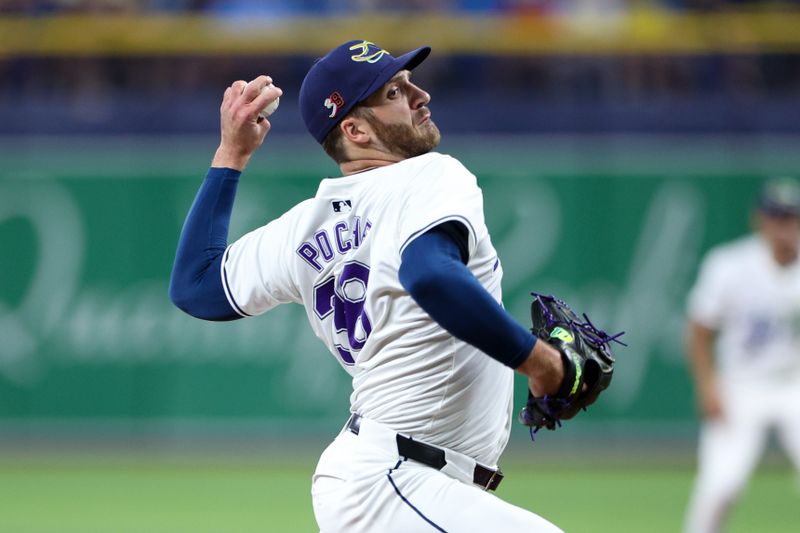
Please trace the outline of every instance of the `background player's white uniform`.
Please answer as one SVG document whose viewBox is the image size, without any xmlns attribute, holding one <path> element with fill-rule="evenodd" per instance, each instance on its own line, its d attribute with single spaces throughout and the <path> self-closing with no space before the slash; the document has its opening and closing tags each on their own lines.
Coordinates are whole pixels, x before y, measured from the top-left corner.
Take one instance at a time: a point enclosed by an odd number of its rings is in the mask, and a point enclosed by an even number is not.
<svg viewBox="0 0 800 533">
<path fill-rule="evenodd" d="M 452 157 L 431 153 L 342 178 L 322 180 L 315 197 L 301 203 L 276 220 L 242 237 L 227 249 L 221 272 L 230 304 L 244 316 L 260 314 L 281 303 L 294 302 L 304 305 L 312 329 L 354 379 L 350 410 L 364 416 L 359 434 L 344 430 L 321 457 L 312 486 L 315 513 L 323 531 L 559 531 L 535 514 L 512 506 L 472 485 L 474 461 L 494 468 L 507 443 L 512 420 L 513 371 L 472 346 L 451 336 L 417 305 L 401 285 L 398 275 L 403 247 L 430 228 L 449 220 L 461 222 L 469 231 L 469 269 L 493 297 L 500 302 L 502 270 L 484 221 L 482 194 L 473 175 Z M 411 461 L 400 462 L 394 432 L 446 449 L 448 464 L 442 471 Z"/>
<path fill-rule="evenodd" d="M 689 296 L 688 313 L 691 320 L 718 332 L 715 350 L 720 391 L 724 413 L 723 418 L 706 421 L 701 430 L 698 475 L 687 518 L 686 532 L 696 533 L 716 531 L 720 512 L 743 487 L 761 455 L 771 427 L 777 428 L 779 440 L 800 471 L 800 260 L 784 268 L 773 259 L 769 246 L 761 237 L 754 235 L 714 248 L 703 262 L 697 282 Z"/>
</svg>

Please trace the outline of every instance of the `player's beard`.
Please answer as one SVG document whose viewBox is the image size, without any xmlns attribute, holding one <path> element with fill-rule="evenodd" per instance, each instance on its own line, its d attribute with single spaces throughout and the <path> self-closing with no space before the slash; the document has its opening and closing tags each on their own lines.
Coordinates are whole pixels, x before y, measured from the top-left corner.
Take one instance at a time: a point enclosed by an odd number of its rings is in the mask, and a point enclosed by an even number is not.
<svg viewBox="0 0 800 533">
<path fill-rule="evenodd" d="M 429 152 L 439 144 L 441 136 L 437 127 L 430 118 L 419 127 L 405 124 L 386 124 L 381 122 L 371 113 L 367 113 L 365 118 L 369 123 L 382 144 L 393 152 L 406 158 L 415 157 Z"/>
</svg>

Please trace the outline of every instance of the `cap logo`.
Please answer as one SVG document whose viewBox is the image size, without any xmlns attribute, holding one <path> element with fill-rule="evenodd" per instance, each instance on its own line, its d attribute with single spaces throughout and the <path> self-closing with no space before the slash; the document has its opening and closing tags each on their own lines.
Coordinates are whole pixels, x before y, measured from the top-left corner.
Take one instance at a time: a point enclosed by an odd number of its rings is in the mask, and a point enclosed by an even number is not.
<svg viewBox="0 0 800 533">
<path fill-rule="evenodd" d="M 360 52 L 351 56 L 351 59 L 356 62 L 376 63 L 385 55 L 389 53 L 388 51 L 379 48 L 374 43 L 367 41 L 362 41 L 362 42 L 354 45 L 349 48 L 351 51 L 360 50 Z"/>
<path fill-rule="evenodd" d="M 334 118 L 338 112 L 339 109 L 344 106 L 344 100 L 341 95 L 337 92 L 333 92 L 329 97 L 325 99 L 324 104 L 325 107 L 331 110 L 328 118 Z"/>
</svg>

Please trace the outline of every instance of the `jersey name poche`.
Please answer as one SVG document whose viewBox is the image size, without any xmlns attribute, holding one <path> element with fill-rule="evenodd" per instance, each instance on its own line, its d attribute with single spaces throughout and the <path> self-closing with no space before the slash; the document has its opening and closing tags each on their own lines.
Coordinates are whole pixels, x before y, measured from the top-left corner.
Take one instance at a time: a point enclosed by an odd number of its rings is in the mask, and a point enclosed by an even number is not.
<svg viewBox="0 0 800 533">
<path fill-rule="evenodd" d="M 452 337 L 415 303 L 397 279 L 403 249 L 419 235 L 445 221 L 458 221 L 468 230 L 469 269 L 496 300 L 501 301 L 502 270 L 484 222 L 482 193 L 474 176 L 458 161 L 446 155 L 431 153 L 346 177 L 321 180 L 316 196 L 299 204 L 279 218 L 235 241 L 225 253 L 221 273 L 229 302 L 244 316 L 259 315 L 281 303 L 302 303 L 312 329 L 353 379 L 351 410 L 428 443 L 454 449 L 488 465 L 495 464 L 507 442 L 512 416 L 513 371 L 470 345 Z"/>
<path fill-rule="evenodd" d="M 767 245 L 761 238 L 754 235 L 712 249 L 703 261 L 698 279 L 689 296 L 688 313 L 691 319 L 718 332 L 716 351 L 722 373 L 730 377 L 742 376 L 748 378 L 800 375 L 800 266 L 796 263 L 783 268 L 775 262 Z"/>
<path fill-rule="evenodd" d="M 333 261 L 335 254 L 343 255 L 358 249 L 364 241 L 369 230 L 372 226 L 372 222 L 368 218 L 362 223 L 360 217 L 355 216 L 350 219 L 340 220 L 333 225 L 332 231 L 322 227 L 315 233 L 312 239 L 305 241 L 298 247 L 297 252 L 304 261 L 318 272 L 322 272 L 324 268 L 322 264 Z M 331 201 L 333 205 L 345 201 Z"/>
</svg>

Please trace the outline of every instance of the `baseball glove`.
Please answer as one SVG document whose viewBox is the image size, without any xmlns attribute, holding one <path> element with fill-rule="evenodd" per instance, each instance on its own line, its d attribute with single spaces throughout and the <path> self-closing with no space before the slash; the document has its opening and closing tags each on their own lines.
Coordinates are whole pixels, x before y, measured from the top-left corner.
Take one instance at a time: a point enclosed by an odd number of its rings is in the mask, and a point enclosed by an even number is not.
<svg viewBox="0 0 800 533">
<path fill-rule="evenodd" d="M 561 353 L 564 366 L 564 378 L 558 392 L 552 396 L 535 397 L 530 391 L 527 403 L 520 413 L 520 422 L 531 428 L 531 438 L 542 426 L 552 431 L 561 426 L 561 420 L 572 418 L 581 410 L 595 402 L 601 392 L 607 388 L 611 382 L 615 360 L 610 347 L 612 341 L 625 345 L 619 338 L 624 332 L 610 335 L 594 326 L 585 313 L 581 321 L 566 303 L 552 296 L 531 293 L 534 298 L 531 306 L 532 332 L 539 338 L 551 344 Z"/>
</svg>

